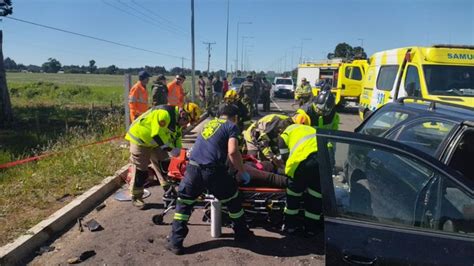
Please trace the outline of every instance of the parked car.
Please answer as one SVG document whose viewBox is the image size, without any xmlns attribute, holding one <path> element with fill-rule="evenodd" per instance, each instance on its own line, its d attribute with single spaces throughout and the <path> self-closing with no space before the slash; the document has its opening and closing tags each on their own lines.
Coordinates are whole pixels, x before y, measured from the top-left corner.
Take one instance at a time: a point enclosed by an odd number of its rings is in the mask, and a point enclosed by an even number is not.
<svg viewBox="0 0 474 266">
<path fill-rule="evenodd" d="M 245 80 L 245 78 L 243 77 L 235 77 L 231 79 L 230 89 L 237 91 L 238 91 L 238 90 L 240 86 Z"/>
<path fill-rule="evenodd" d="M 324 210 L 326 261 L 327 265 L 362 264 L 398 265 L 405 264 L 470 265 L 474 259 L 474 180 L 473 172 L 474 144 L 474 108 L 458 107 L 433 101 L 411 102 L 406 98 L 397 102 L 387 104 L 372 114 L 353 132 L 338 132 L 319 130 L 317 136 Z M 335 153 L 328 147 L 328 143 L 335 148 Z"/>
<path fill-rule="evenodd" d="M 275 97 L 284 97 L 293 98 L 294 96 L 295 87 L 293 79 L 290 77 L 275 77 L 274 81 L 272 84 L 272 90 L 271 94 Z"/>
</svg>

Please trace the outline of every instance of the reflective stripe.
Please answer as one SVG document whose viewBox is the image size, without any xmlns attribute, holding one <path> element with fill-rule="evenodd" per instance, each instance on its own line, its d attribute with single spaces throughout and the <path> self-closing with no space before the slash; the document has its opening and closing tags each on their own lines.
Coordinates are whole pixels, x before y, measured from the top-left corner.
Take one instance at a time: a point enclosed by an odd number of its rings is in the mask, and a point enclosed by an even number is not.
<svg viewBox="0 0 474 266">
<path fill-rule="evenodd" d="M 186 205 L 193 205 L 196 201 L 197 200 L 183 199 L 178 197 L 177 201 L 178 203 L 182 203 Z"/>
<path fill-rule="evenodd" d="M 233 213 L 229 212 L 229 217 L 232 219 L 237 219 L 243 216 L 244 212 L 244 211 L 242 208 L 239 212 L 235 213 Z"/>
<path fill-rule="evenodd" d="M 290 155 L 291 156 L 292 154 L 298 147 L 300 145 L 305 141 L 311 138 L 315 138 L 316 136 L 316 134 L 310 134 L 312 135 L 308 135 L 302 138 L 291 148 Z"/>
<path fill-rule="evenodd" d="M 304 214 L 306 218 L 309 218 L 315 220 L 320 220 L 320 215 L 314 214 L 305 210 L 305 214 Z"/>
<path fill-rule="evenodd" d="M 288 188 L 287 187 L 286 193 L 291 196 L 300 197 L 304 194 L 302 193 L 297 193 L 293 191 Z"/>
<path fill-rule="evenodd" d="M 188 221 L 189 219 L 189 215 L 179 213 L 175 213 L 174 218 L 174 220 L 184 221 Z"/>
<path fill-rule="evenodd" d="M 279 149 L 280 154 L 287 154 L 289 151 L 289 149 Z"/>
<path fill-rule="evenodd" d="M 192 160 L 189 160 L 189 164 L 197 167 L 200 167 L 200 165 L 196 162 Z"/>
<path fill-rule="evenodd" d="M 140 144 L 144 145 L 145 144 L 144 141 L 139 138 L 138 138 L 129 132 L 127 133 L 130 137 L 131 138 Z"/>
<path fill-rule="evenodd" d="M 284 209 L 284 213 L 288 215 L 297 215 L 299 212 L 299 210 L 289 209 L 286 207 Z"/>
<path fill-rule="evenodd" d="M 234 195 L 231 197 L 226 199 L 220 200 L 223 204 L 228 202 L 233 199 L 237 198 L 239 193 L 237 190 Z"/>
<path fill-rule="evenodd" d="M 309 188 L 307 190 L 310 195 L 317 198 L 322 198 L 322 194 L 316 191 Z"/>
</svg>

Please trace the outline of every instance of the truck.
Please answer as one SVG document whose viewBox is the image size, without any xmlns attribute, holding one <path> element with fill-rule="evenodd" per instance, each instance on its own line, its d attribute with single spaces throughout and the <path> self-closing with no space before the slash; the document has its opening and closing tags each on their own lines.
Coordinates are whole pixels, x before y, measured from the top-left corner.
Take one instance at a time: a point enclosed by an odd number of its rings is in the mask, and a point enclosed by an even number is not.
<svg viewBox="0 0 474 266">
<path fill-rule="evenodd" d="M 329 83 L 331 87 L 331 91 L 335 96 L 337 105 L 344 105 L 348 102 L 359 102 L 359 98 L 362 90 L 362 82 L 368 66 L 368 61 L 359 59 L 355 60 L 332 59 L 330 60 L 324 60 L 316 62 L 309 62 L 298 65 L 297 80 L 297 86 L 299 86 L 303 78 L 306 78 L 310 83 L 312 87 L 313 95 L 317 95 L 323 84 Z"/>
<path fill-rule="evenodd" d="M 434 100 L 463 106 L 474 107 L 474 46 L 460 45 L 445 45 L 441 44 L 428 47 L 421 47 L 415 46 L 388 50 L 375 53 L 370 58 L 366 76 L 362 86 L 363 90 L 360 98 L 359 113 L 361 119 L 365 119 L 370 114 L 383 105 L 403 97 L 413 97 L 423 99 Z"/>
</svg>

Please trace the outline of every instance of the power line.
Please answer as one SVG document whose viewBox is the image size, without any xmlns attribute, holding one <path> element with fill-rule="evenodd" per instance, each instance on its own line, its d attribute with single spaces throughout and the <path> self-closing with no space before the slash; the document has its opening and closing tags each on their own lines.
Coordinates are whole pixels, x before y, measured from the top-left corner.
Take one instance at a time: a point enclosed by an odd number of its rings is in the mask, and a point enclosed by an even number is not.
<svg viewBox="0 0 474 266">
<path fill-rule="evenodd" d="M 171 21 L 161 16 L 157 13 L 153 12 L 148 8 L 140 4 L 134 0 L 132 0 L 130 1 L 134 3 L 138 6 L 144 10 L 145 10 L 149 13 L 164 21 L 170 25 L 176 28 L 177 29 L 182 31 L 188 34 L 189 34 L 189 31 L 185 30 L 185 29 L 180 27 L 176 25 Z"/>
<path fill-rule="evenodd" d="M 171 26 L 167 25 L 163 25 L 163 24 L 152 17 L 145 13 L 139 9 L 131 5 L 120 0 L 117 0 L 117 2 L 139 13 L 144 17 L 150 20 L 151 22 L 152 23 L 161 27 L 162 26 L 166 27 L 167 28 L 163 28 L 170 32 L 177 34 L 181 36 L 184 35 L 182 31 L 181 33 L 180 30 Z M 127 12 L 127 14 L 133 14 L 128 12 Z M 124 10 L 121 11 L 125 12 Z"/>
<path fill-rule="evenodd" d="M 70 34 L 90 39 L 107 43 L 112 44 L 119 46 L 133 49 L 137 50 L 151 53 L 163 56 L 180 59 L 183 57 L 160 52 L 155 51 L 142 48 L 130 45 L 117 42 L 108 40 L 101 38 L 88 35 L 71 31 L 62 29 L 56 27 L 40 24 L 38 23 L 12 17 L 7 17 L 5 18 L 37 26 Z M 185 58 L 185 60 L 190 60 L 186 58 Z"/>
</svg>

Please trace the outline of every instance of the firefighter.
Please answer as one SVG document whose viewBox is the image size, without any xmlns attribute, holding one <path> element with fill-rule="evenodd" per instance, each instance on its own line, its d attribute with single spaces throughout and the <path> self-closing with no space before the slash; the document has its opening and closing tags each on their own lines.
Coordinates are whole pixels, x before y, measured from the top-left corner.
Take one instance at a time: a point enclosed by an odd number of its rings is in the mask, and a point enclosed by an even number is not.
<svg viewBox="0 0 474 266">
<path fill-rule="evenodd" d="M 253 79 L 251 75 L 248 75 L 245 80 L 241 85 L 238 91 L 238 94 L 240 98 L 242 103 L 246 106 L 249 111 L 249 112 L 252 117 L 255 113 L 254 106 L 254 100 L 255 94 L 257 90 L 254 83 Z"/>
<path fill-rule="evenodd" d="M 161 105 L 152 108 L 137 118 L 131 125 L 126 135 L 125 139 L 130 142 L 130 161 L 132 169 L 132 176 L 129 187 L 132 199 L 132 204 L 140 209 L 144 208 L 143 194 L 144 190 L 143 186 L 148 176 L 148 166 L 151 160 L 152 167 L 157 175 L 161 184 L 166 192 L 167 181 L 160 175 L 159 168 L 159 162 L 165 160 L 168 156 L 167 152 L 174 148 L 180 148 L 182 135 L 181 128 L 185 126 L 189 123 L 189 119 L 188 115 L 184 110 L 180 110 L 176 107 L 167 105 Z"/>
<path fill-rule="evenodd" d="M 185 93 L 183 87 L 184 82 L 186 78 L 183 74 L 181 74 L 176 76 L 175 80 L 169 83 L 168 84 L 168 104 L 173 106 L 177 106 L 181 108 L 182 108 L 185 101 Z"/>
<path fill-rule="evenodd" d="M 295 92 L 295 101 L 299 103 L 297 104 L 301 107 L 304 104 L 310 101 L 312 94 L 312 90 L 311 86 L 307 80 L 306 78 L 302 78 L 301 83 L 296 89 Z"/>
<path fill-rule="evenodd" d="M 168 88 L 166 84 L 166 78 L 164 75 L 160 74 L 156 79 L 152 87 L 152 102 L 153 106 L 164 105 L 168 103 Z"/>
<path fill-rule="evenodd" d="M 290 126 L 280 135 L 279 142 L 279 147 L 282 161 L 286 162 L 285 169 L 285 174 L 289 177 L 288 180 L 286 194 L 286 206 L 284 210 L 285 217 L 285 221 L 282 229 L 284 233 L 293 234 L 297 232 L 302 226 L 298 223 L 298 216 L 302 199 L 304 203 L 304 230 L 307 236 L 313 236 L 322 230 L 321 216 L 322 212 L 322 199 L 317 157 L 317 148 L 316 129 L 306 125 L 295 124 Z"/>
<path fill-rule="evenodd" d="M 130 121 L 134 122 L 133 121 L 142 114 L 146 112 L 148 108 L 148 94 L 146 88 L 149 81 L 150 76 L 148 72 L 144 71 L 140 71 L 138 75 L 139 80 L 131 89 L 129 93 L 128 102 L 130 113 Z"/>
<path fill-rule="evenodd" d="M 282 167 L 277 158 L 279 154 L 278 149 L 278 137 L 287 127 L 294 123 L 293 121 L 289 116 L 277 114 L 271 114 L 263 117 L 251 125 L 243 134 L 246 145 L 247 154 L 252 155 L 261 160 L 266 160 L 271 162 L 278 168 Z"/>
<path fill-rule="evenodd" d="M 265 78 L 267 77 L 263 77 L 262 80 L 261 95 L 263 106 L 263 111 L 266 112 L 270 112 L 270 101 L 271 87 L 272 87 L 270 82 Z"/>
<path fill-rule="evenodd" d="M 240 132 L 236 124 L 238 117 L 238 108 L 234 105 L 226 105 L 222 111 L 220 118 L 216 118 L 208 122 L 204 127 L 193 146 L 186 170 L 184 179 L 181 180 L 178 190 L 178 196 L 172 230 L 169 241 L 166 245 L 167 249 L 177 255 L 184 254 L 183 242 L 188 233 L 187 223 L 190 217 L 196 200 L 206 189 L 224 204 L 227 208 L 233 227 L 235 241 L 241 241 L 245 240 L 254 234 L 248 228 L 244 219 L 244 211 L 242 207 L 242 200 L 239 194 L 237 182 L 228 172 L 226 162 L 228 158 L 233 167 L 237 170 L 237 177 L 245 184 L 250 183 L 250 175 L 244 170 L 241 153 L 239 151 L 238 139 Z"/>
<path fill-rule="evenodd" d="M 309 116 L 309 123 L 312 127 L 325 129 L 338 130 L 340 118 L 338 114 L 335 109 L 335 96 L 331 93 L 329 85 L 325 85 L 318 95 L 309 103 L 306 104 L 296 111 L 296 114 L 301 114 Z"/>
<path fill-rule="evenodd" d="M 196 104 L 192 102 L 189 102 L 184 104 L 184 110 L 189 114 L 190 124 L 192 125 L 196 125 L 199 121 L 200 117 L 202 114 L 202 109 Z"/>
<path fill-rule="evenodd" d="M 238 117 L 238 122 L 237 124 L 240 130 L 242 131 L 249 127 L 251 123 L 251 118 L 250 111 L 247 106 L 244 105 L 239 98 L 238 93 L 234 90 L 228 90 L 224 97 L 224 104 L 233 104 L 237 106 L 239 110 Z"/>
</svg>

